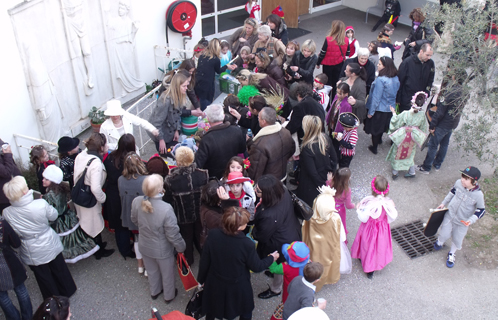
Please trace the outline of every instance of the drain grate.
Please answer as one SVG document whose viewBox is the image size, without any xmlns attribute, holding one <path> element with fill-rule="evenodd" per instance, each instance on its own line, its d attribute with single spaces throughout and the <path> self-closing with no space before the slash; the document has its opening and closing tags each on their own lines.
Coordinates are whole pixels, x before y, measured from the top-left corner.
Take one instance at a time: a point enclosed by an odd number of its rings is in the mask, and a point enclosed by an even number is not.
<svg viewBox="0 0 498 320">
<path fill-rule="evenodd" d="M 437 238 L 436 236 L 428 237 L 423 234 L 424 227 L 422 222 L 419 220 L 414 222 L 398 227 L 391 229 L 392 236 L 401 247 L 408 255 L 412 259 L 426 254 L 430 252 L 434 251 L 433 245 Z"/>
</svg>

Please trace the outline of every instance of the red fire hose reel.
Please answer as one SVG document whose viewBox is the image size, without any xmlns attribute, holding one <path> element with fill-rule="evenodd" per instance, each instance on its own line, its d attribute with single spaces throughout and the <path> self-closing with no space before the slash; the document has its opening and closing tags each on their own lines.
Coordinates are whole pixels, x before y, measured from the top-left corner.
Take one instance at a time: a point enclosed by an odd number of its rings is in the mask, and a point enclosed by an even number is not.
<svg viewBox="0 0 498 320">
<path fill-rule="evenodd" d="M 197 9 L 195 5 L 191 2 L 186 0 L 180 0 L 172 3 L 169 7 L 166 13 L 166 21 L 168 28 L 175 32 L 182 33 L 184 35 L 191 35 L 191 30 L 194 26 L 197 18 Z"/>
</svg>

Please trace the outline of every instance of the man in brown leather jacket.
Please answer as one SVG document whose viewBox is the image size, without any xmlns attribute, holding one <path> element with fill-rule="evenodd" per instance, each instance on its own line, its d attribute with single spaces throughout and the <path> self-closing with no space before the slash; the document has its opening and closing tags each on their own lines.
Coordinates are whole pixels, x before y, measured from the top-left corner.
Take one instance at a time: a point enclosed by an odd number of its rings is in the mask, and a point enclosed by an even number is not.
<svg viewBox="0 0 498 320">
<path fill-rule="evenodd" d="M 259 132 L 248 144 L 249 159 L 251 164 L 247 171 L 251 179 L 257 181 L 263 175 L 270 174 L 281 180 L 286 177 L 287 169 L 287 163 L 295 151 L 295 144 L 289 131 L 281 126 L 280 123 L 276 123 L 276 110 L 270 107 L 264 107 L 258 114 L 259 123 L 261 128 Z"/>
</svg>

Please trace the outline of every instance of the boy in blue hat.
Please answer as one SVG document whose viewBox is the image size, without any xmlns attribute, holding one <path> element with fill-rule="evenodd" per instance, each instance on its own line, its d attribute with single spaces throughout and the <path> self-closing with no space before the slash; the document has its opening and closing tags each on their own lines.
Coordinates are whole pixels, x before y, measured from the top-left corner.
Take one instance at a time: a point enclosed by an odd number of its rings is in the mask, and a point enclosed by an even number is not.
<svg viewBox="0 0 498 320">
<path fill-rule="evenodd" d="M 437 209 L 443 209 L 446 205 L 448 209 L 441 225 L 441 229 L 438 239 L 434 245 L 435 250 L 441 250 L 445 241 L 451 237 L 452 241 L 451 248 L 448 254 L 446 266 L 451 269 L 455 263 L 455 252 L 461 249 L 463 240 L 468 230 L 469 225 L 474 223 L 485 214 L 485 206 L 483 192 L 481 191 L 477 182 L 481 175 L 480 171 L 476 167 L 470 166 L 461 171 L 461 179 L 457 180 L 452 188 L 441 204 Z"/>
<path fill-rule="evenodd" d="M 303 242 L 299 241 L 295 241 L 290 244 L 284 244 L 282 247 L 282 253 L 286 260 L 287 261 L 278 265 L 275 261 L 269 268 L 271 273 L 284 275 L 282 302 L 277 306 L 270 320 L 275 320 L 282 319 L 283 308 L 289 294 L 287 288 L 291 281 L 298 276 L 303 276 L 303 269 L 309 263 L 310 251 L 307 245 Z"/>
</svg>

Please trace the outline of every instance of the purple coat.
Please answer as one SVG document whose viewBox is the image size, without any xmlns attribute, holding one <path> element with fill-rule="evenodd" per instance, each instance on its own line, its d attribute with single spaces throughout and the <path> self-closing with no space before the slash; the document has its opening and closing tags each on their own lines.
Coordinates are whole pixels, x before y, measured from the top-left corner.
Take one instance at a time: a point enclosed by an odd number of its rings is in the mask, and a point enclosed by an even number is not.
<svg viewBox="0 0 498 320">
<path fill-rule="evenodd" d="M 339 115 L 345 112 L 352 112 L 352 108 L 350 104 L 348 102 L 348 96 L 346 96 L 341 102 L 339 106 Z M 326 116 L 326 123 L 330 125 L 331 118 L 333 117 L 332 110 L 333 112 L 332 107 L 336 101 L 337 100 L 337 96 L 335 96 L 335 97 L 328 112 Z M 337 121 L 334 132 L 343 132 L 344 130 L 343 126 L 341 125 L 339 121 Z"/>
</svg>

